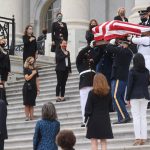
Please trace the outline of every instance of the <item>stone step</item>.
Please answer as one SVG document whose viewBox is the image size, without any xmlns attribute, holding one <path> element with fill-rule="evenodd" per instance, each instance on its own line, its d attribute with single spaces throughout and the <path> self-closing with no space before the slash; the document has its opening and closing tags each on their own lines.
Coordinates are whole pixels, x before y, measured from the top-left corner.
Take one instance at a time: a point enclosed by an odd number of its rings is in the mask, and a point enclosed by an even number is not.
<svg viewBox="0 0 150 150">
<path fill-rule="evenodd" d="M 118 139 L 118 143 L 114 146 L 116 147 L 120 147 L 122 145 L 118 145 L 120 144 L 119 141 L 120 138 L 123 142 L 123 139 L 130 138 L 128 137 L 133 138 L 134 138 L 134 134 L 132 130 L 130 129 L 128 130 L 122 130 L 121 132 L 115 131 L 113 131 L 115 139 Z M 30 137 L 31 138 L 27 137 L 29 138 L 19 138 L 19 141 L 17 137 L 17 139 L 13 139 L 7 140 L 7 146 L 19 146 L 24 145 L 25 142 L 27 145 L 32 145 L 32 139 L 34 138 Z M 80 142 L 80 143 L 86 141 L 87 139 L 85 137 L 86 133 L 84 132 L 82 133 L 77 134 L 75 133 L 77 139 L 77 143 Z M 148 131 L 148 136 L 150 136 L 150 127 Z M 122 135 L 125 134 L 129 136 L 130 137 L 124 136 Z M 14 141 L 14 140 L 18 140 L 16 144 Z M 125 144 L 129 146 L 128 143 L 125 143 Z M 113 139 L 112 142 L 114 141 Z"/>
<path fill-rule="evenodd" d="M 40 78 L 40 82 L 49 80 L 50 78 L 51 82 L 49 83 L 56 83 L 57 79 L 56 81 L 56 76 L 49 76 L 47 75 L 46 77 L 42 76 L 40 76 L 39 80 Z M 24 79 L 19 81 L 13 82 L 8 82 L 7 84 L 10 86 L 14 86 L 15 87 L 20 85 L 21 86 L 22 86 L 25 80 Z M 79 76 L 72 74 L 74 75 L 70 75 L 68 78 L 67 82 L 72 81 L 79 81 Z"/>
<path fill-rule="evenodd" d="M 66 94 L 64 95 L 74 95 L 75 93 L 75 95 L 79 94 L 78 86 L 74 87 L 66 87 Z M 52 96 L 56 94 L 55 89 L 56 88 L 55 86 L 53 91 L 52 92 L 50 88 L 49 90 L 46 89 L 42 90 L 41 88 L 41 92 L 39 96 L 39 97 L 43 97 L 43 95 L 50 94 L 48 95 Z M 14 98 L 21 96 L 22 96 L 22 92 L 20 91 L 18 91 L 18 93 L 7 94 L 8 99 L 9 97 Z"/>
<path fill-rule="evenodd" d="M 40 88 L 42 89 L 46 87 L 51 87 L 56 86 L 57 82 L 51 82 L 51 81 L 49 78 L 48 80 L 42 81 L 40 81 Z M 19 88 L 22 88 L 24 81 L 22 84 L 15 86 L 17 85 L 7 86 L 6 89 L 7 93 L 10 92 L 16 91 L 21 89 Z M 66 87 L 73 86 L 79 86 L 79 81 L 77 80 L 69 80 L 68 82 L 67 80 Z"/>
<path fill-rule="evenodd" d="M 54 85 L 48 85 L 40 86 L 40 93 L 51 92 L 55 92 L 56 90 L 56 85 L 52 84 Z M 22 94 L 22 88 L 17 88 L 19 89 L 16 89 L 12 90 L 14 89 L 8 90 L 6 91 L 7 97 L 12 96 L 14 94 L 18 94 L 16 95 L 21 94 Z M 73 84 L 67 85 L 65 89 L 66 89 L 66 93 L 68 91 L 74 91 L 75 90 L 79 92 L 79 85 L 78 87 L 77 83 Z"/>
</svg>

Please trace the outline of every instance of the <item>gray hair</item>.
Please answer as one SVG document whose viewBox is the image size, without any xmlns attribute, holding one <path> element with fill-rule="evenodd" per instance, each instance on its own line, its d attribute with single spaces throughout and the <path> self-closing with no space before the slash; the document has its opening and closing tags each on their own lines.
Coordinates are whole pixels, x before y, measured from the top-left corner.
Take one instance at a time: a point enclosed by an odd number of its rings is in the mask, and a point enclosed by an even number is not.
<svg viewBox="0 0 150 150">
<path fill-rule="evenodd" d="M 42 108 L 42 119 L 51 120 L 56 120 L 57 119 L 57 115 L 55 107 L 53 103 L 49 102 L 45 104 L 44 104 Z"/>
</svg>

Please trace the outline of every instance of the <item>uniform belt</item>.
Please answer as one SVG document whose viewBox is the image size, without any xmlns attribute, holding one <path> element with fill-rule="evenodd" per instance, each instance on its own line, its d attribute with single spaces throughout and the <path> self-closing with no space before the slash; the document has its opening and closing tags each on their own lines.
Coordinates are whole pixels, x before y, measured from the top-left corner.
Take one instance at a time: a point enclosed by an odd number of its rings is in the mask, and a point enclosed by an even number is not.
<svg viewBox="0 0 150 150">
<path fill-rule="evenodd" d="M 80 74 L 80 76 L 83 74 L 90 72 L 97 73 L 93 70 L 89 69 L 89 70 L 82 71 Z"/>
</svg>

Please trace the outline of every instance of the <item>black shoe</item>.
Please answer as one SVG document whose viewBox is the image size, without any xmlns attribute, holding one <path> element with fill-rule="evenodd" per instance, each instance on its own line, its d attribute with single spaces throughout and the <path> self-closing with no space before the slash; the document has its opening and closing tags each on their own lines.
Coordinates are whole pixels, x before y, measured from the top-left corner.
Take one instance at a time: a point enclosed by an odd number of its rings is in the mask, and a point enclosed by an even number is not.
<svg viewBox="0 0 150 150">
<path fill-rule="evenodd" d="M 85 127 L 85 124 L 83 123 L 82 122 L 81 127 Z"/>
<path fill-rule="evenodd" d="M 131 118 L 124 118 L 126 119 L 121 119 L 123 120 L 115 122 L 112 124 L 117 124 L 130 123 L 131 122 Z"/>
</svg>

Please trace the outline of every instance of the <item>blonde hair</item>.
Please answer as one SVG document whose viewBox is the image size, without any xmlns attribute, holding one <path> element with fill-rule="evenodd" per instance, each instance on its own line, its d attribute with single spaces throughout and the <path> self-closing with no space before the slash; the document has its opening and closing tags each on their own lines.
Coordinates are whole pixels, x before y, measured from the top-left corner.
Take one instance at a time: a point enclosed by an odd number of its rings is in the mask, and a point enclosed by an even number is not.
<svg viewBox="0 0 150 150">
<path fill-rule="evenodd" d="M 24 64 L 24 68 L 28 68 L 32 67 L 35 68 L 34 63 L 32 65 L 29 63 L 31 59 L 32 59 L 36 60 L 32 57 L 28 57 L 25 62 Z"/>
<path fill-rule="evenodd" d="M 120 12 L 123 8 L 125 12 L 125 8 L 124 7 L 120 7 L 119 9 L 118 7 L 117 13 L 120 17 Z"/>
<path fill-rule="evenodd" d="M 110 90 L 110 88 L 107 81 L 106 77 L 101 73 L 99 73 L 94 76 L 93 85 L 93 92 L 98 95 L 102 95 L 103 96 L 108 94 Z"/>
</svg>

